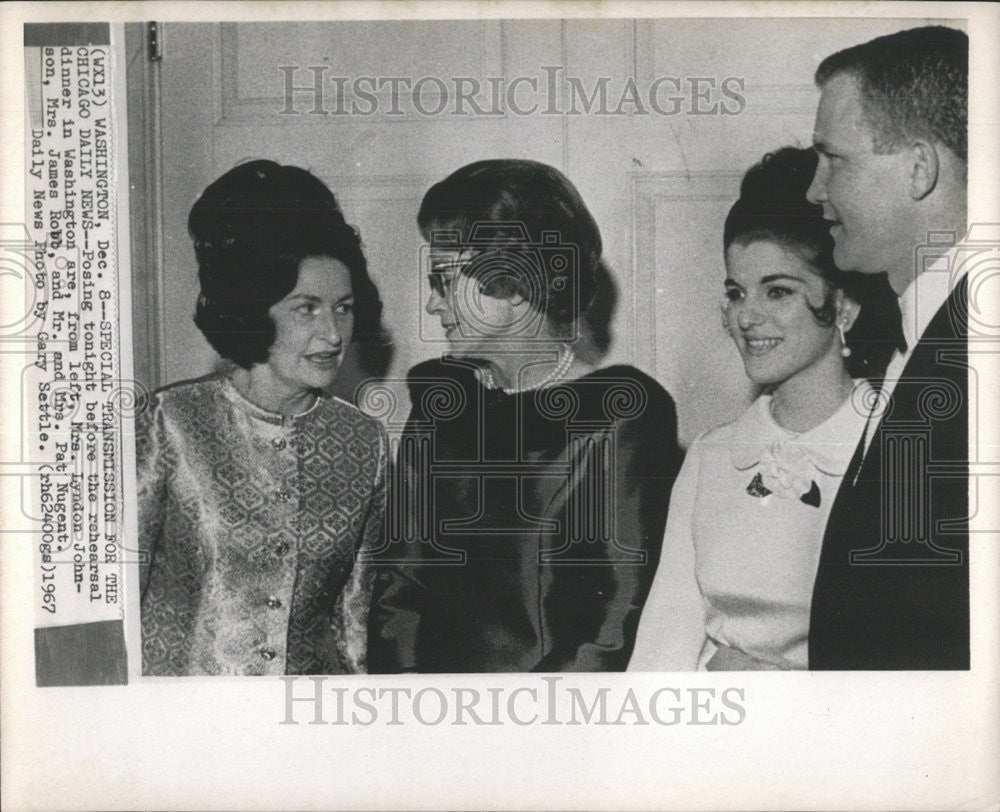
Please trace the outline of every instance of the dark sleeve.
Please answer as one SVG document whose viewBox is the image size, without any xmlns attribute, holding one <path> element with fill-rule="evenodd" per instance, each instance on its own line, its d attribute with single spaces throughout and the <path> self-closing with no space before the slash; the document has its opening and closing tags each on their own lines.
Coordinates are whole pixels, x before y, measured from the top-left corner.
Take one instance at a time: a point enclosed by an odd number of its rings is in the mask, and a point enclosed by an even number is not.
<svg viewBox="0 0 1000 812">
<path fill-rule="evenodd" d="M 425 472 L 429 466 L 430 445 L 425 432 L 422 405 L 427 388 L 445 374 L 439 362 L 427 362 L 411 369 L 408 382 L 412 408 L 399 442 L 396 460 L 392 466 L 388 487 L 388 504 L 382 543 L 371 558 L 375 576 L 368 625 L 368 673 L 400 673 L 418 671 L 418 644 L 421 620 L 427 604 L 427 589 L 422 577 L 424 564 L 429 563 L 429 505 L 425 497 L 427 484 Z"/>
<path fill-rule="evenodd" d="M 400 440 L 399 456 L 394 467 L 389 486 L 389 504 L 382 545 L 373 559 L 375 577 L 368 623 L 368 673 L 399 673 L 417 671 L 416 647 L 426 590 L 420 576 L 423 543 L 418 533 L 418 517 L 413 510 L 419 489 L 415 479 L 418 463 L 414 456 L 413 434 L 406 430 Z"/>
<path fill-rule="evenodd" d="M 676 412 L 670 395 L 651 379 L 640 378 L 646 401 L 634 417 L 614 421 L 612 443 L 599 442 L 578 459 L 586 470 L 572 474 L 577 488 L 596 489 L 614 502 L 610 511 L 599 506 L 596 515 L 611 515 L 610 533 L 599 535 L 596 545 L 578 545 L 591 562 L 555 573 L 570 592 L 561 599 L 575 612 L 578 622 L 564 625 L 563 634 L 535 671 L 624 671 L 634 648 L 639 618 L 658 565 L 671 491 L 683 458 L 677 442 Z M 624 410 L 631 412 L 633 407 L 625 405 Z"/>
</svg>

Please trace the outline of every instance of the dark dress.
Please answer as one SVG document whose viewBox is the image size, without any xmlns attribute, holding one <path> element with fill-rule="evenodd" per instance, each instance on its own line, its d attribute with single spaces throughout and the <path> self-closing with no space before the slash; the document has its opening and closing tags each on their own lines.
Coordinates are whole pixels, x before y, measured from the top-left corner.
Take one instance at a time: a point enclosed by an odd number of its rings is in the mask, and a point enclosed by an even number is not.
<svg viewBox="0 0 1000 812">
<path fill-rule="evenodd" d="M 624 670 L 631 654 L 640 613 L 657 566 L 671 489 L 682 458 L 676 437 L 676 416 L 672 399 L 656 381 L 630 366 L 613 366 L 556 386 L 514 395 L 483 388 L 468 363 L 445 358 L 416 366 L 409 379 L 413 408 L 400 444 L 390 541 L 380 551 L 369 630 L 369 669 L 373 672 L 543 672 Z"/>
</svg>

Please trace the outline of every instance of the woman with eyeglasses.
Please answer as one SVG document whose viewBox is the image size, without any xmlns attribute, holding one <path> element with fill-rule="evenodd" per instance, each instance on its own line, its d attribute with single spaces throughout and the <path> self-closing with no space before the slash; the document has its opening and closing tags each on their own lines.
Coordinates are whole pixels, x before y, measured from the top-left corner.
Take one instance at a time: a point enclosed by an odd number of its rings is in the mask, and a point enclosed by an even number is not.
<svg viewBox="0 0 1000 812">
<path fill-rule="evenodd" d="M 220 373 L 170 386 L 155 393 L 136 424 L 143 674 L 152 676 L 211 675 L 335 674 L 364 672 L 371 574 L 356 563 L 357 554 L 381 539 L 388 445 L 381 425 L 344 401 L 326 395 L 352 339 L 376 335 L 381 306 L 356 231 L 347 223 L 333 194 L 319 179 L 303 169 L 260 160 L 239 165 L 208 186 L 188 217 L 201 283 L 194 322 L 226 363 Z"/>
<path fill-rule="evenodd" d="M 370 619 L 370 669 L 375 672 L 624 671 L 632 649 L 638 618 L 656 566 L 671 486 L 680 461 L 673 402 L 660 385 L 631 366 L 596 368 L 576 350 L 582 345 L 580 325 L 604 268 L 599 229 L 574 186 L 553 167 L 527 160 L 488 160 L 463 167 L 427 191 L 418 214 L 430 287 L 425 311 L 439 320 L 449 350 L 444 358 L 416 366 L 409 377 L 412 410 L 399 452 L 400 499 L 406 514 L 391 542 L 382 552 Z"/>
<path fill-rule="evenodd" d="M 642 618 L 630 670 L 653 671 L 720 670 L 786 670 L 807 668 L 811 598 L 827 517 L 874 403 L 875 391 L 865 378 L 883 374 L 896 340 L 890 325 L 899 323 L 897 301 L 885 277 L 840 272 L 832 261 L 833 242 L 821 208 L 805 199 L 818 159 L 811 149 L 783 148 L 748 170 L 724 228 L 726 278 L 722 321 L 742 358 L 748 376 L 762 392 L 740 418 L 698 436 L 689 450 L 673 494 L 660 566 Z"/>
</svg>

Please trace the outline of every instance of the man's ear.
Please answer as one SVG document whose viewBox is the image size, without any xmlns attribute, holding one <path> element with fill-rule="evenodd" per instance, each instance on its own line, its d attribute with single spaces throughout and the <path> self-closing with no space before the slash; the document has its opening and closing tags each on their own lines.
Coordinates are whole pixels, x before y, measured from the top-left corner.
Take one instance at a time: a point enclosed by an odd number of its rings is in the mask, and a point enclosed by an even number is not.
<svg viewBox="0 0 1000 812">
<path fill-rule="evenodd" d="M 909 154 L 911 158 L 910 195 L 913 200 L 920 200 L 926 197 L 937 185 L 939 169 L 939 158 L 936 147 L 928 141 L 918 140 L 909 147 Z"/>
<path fill-rule="evenodd" d="M 841 289 L 836 292 L 836 324 L 842 326 L 845 332 L 850 331 L 860 314 L 860 305 L 853 299 L 845 294 Z"/>
</svg>

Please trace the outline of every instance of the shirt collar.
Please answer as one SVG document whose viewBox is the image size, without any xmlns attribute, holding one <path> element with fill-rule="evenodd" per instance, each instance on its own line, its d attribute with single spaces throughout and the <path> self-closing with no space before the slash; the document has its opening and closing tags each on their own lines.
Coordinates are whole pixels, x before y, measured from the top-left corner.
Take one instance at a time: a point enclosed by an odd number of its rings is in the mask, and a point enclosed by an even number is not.
<svg viewBox="0 0 1000 812">
<path fill-rule="evenodd" d="M 740 470 L 746 470 L 758 464 L 774 443 L 794 443 L 818 470 L 831 475 L 842 475 L 847 469 L 875 398 L 875 391 L 865 379 L 856 379 L 853 391 L 836 412 L 820 425 L 800 434 L 796 434 L 778 425 L 771 414 L 771 395 L 761 395 L 735 423 L 734 440 L 730 453 L 733 465 Z"/>
<path fill-rule="evenodd" d="M 912 350 L 937 312 L 945 302 L 951 292 L 967 271 L 967 263 L 959 261 L 959 255 L 968 248 L 960 243 L 933 259 L 928 258 L 927 266 L 914 278 L 899 297 L 899 301 L 902 323 L 902 330 L 908 349 Z M 917 261 L 921 260 L 921 254 L 917 253 Z"/>
</svg>

